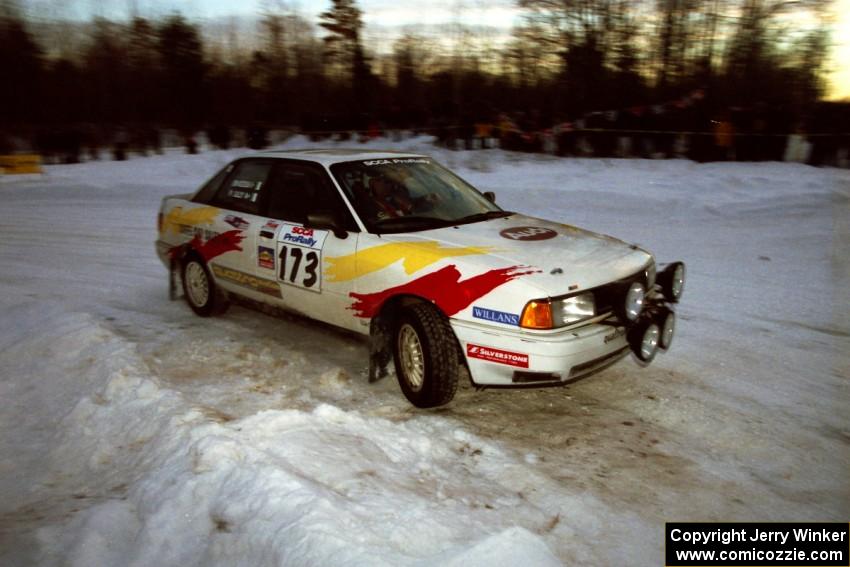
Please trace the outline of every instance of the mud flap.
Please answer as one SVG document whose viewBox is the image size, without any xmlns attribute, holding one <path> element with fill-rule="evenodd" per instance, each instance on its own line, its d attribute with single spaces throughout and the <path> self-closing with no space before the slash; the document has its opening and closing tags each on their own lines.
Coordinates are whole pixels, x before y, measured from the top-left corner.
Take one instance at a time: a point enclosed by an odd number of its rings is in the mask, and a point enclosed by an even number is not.
<svg viewBox="0 0 850 567">
<path fill-rule="evenodd" d="M 369 369 L 369 383 L 373 383 L 378 381 L 388 375 L 388 366 L 392 359 L 392 351 L 390 347 L 390 329 L 387 323 L 381 316 L 372 318 L 370 326 L 370 346 Z"/>
<path fill-rule="evenodd" d="M 173 301 L 181 298 L 182 296 L 181 289 L 178 283 L 179 279 L 179 262 L 172 258 L 169 264 L 169 299 Z"/>
</svg>

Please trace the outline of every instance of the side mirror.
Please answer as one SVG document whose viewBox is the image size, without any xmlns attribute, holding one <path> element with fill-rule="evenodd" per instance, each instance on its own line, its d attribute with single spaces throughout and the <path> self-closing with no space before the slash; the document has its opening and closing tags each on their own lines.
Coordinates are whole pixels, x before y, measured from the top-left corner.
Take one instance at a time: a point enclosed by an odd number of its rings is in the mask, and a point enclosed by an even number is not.
<svg viewBox="0 0 850 567">
<path fill-rule="evenodd" d="M 483 193 L 484 197 L 492 203 L 496 204 L 496 198 L 495 193 L 491 191 L 488 191 Z"/>
<path fill-rule="evenodd" d="M 330 230 L 337 238 L 346 239 L 348 235 L 337 215 L 331 211 L 320 211 L 313 213 L 308 213 L 305 227 L 324 230 Z"/>
</svg>

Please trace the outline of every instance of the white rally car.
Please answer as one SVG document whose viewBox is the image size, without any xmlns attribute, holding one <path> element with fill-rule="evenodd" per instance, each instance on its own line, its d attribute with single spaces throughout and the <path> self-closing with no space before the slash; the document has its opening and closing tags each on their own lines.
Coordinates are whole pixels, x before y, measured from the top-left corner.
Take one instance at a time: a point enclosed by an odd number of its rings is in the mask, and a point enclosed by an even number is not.
<svg viewBox="0 0 850 567">
<path fill-rule="evenodd" d="M 675 261 L 657 274 L 652 254 L 614 238 L 500 209 L 492 193 L 482 193 L 425 155 L 347 150 L 268 151 L 233 161 L 193 194 L 164 198 L 159 217 L 158 255 L 170 270 L 172 283 L 179 279 L 189 306 L 202 317 L 223 311 L 232 293 L 371 336 L 370 381 L 385 376 L 392 361 L 403 393 L 418 408 L 447 404 L 455 394 L 461 364 L 466 365 L 474 385 L 481 387 L 554 385 L 570 382 L 616 362 L 631 351 L 640 361 L 649 362 L 658 350 L 670 347 L 676 318 L 669 304 L 679 301 L 684 285 L 684 264 Z"/>
</svg>

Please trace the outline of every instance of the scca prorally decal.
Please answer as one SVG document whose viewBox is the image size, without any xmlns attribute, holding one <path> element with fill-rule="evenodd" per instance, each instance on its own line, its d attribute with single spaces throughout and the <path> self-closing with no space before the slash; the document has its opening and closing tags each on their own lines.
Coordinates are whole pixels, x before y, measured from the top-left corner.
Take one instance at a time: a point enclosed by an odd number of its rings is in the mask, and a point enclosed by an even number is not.
<svg viewBox="0 0 850 567">
<path fill-rule="evenodd" d="M 326 271 L 326 275 L 329 281 L 339 282 L 352 280 L 358 277 L 378 271 L 403 260 L 402 266 L 406 274 L 412 274 L 443 259 L 464 256 L 485 254 L 491 251 L 492 247 L 444 247 L 439 242 L 431 241 L 423 242 L 405 242 L 384 244 L 361 250 L 354 254 L 337 257 L 325 258 L 329 265 Z"/>
<path fill-rule="evenodd" d="M 466 308 L 473 302 L 500 286 L 516 278 L 540 271 L 522 266 L 513 266 L 489 271 L 462 281 L 460 272 L 455 265 L 448 265 L 441 269 L 401 285 L 378 292 L 365 294 L 351 292 L 349 296 L 356 300 L 352 307 L 358 317 L 374 317 L 387 299 L 399 294 L 412 294 L 428 299 L 438 305 L 447 316 L 451 316 Z"/>
<path fill-rule="evenodd" d="M 186 210 L 181 206 L 176 206 L 169 211 L 163 220 L 162 231 L 166 232 L 181 233 L 181 226 L 187 226 L 208 225 L 212 223 L 221 210 L 214 207 L 197 207 Z"/>
<path fill-rule="evenodd" d="M 309 248 L 317 249 L 321 249 L 327 236 L 327 231 L 308 228 L 302 226 L 289 224 L 284 224 L 278 238 L 279 242 L 292 244 Z"/>
<path fill-rule="evenodd" d="M 527 354 L 513 352 L 484 346 L 470 344 L 467 344 L 467 354 L 469 357 L 523 368 L 529 368 L 529 355 Z"/>
<path fill-rule="evenodd" d="M 212 264 L 211 267 L 216 277 L 229 281 L 233 283 L 277 298 L 281 298 L 280 286 L 276 282 L 257 277 L 231 268 L 227 268 Z"/>
<path fill-rule="evenodd" d="M 556 237 L 558 233 L 552 229 L 541 227 L 523 226 L 525 227 L 515 227 L 502 230 L 499 234 L 504 238 L 515 240 L 526 241 L 544 240 Z"/>
<path fill-rule="evenodd" d="M 473 317 L 499 323 L 515 326 L 519 326 L 520 315 L 493 310 L 476 306 L 473 306 Z"/>
<path fill-rule="evenodd" d="M 275 270 L 275 253 L 273 249 L 261 246 L 258 246 L 258 267 Z"/>
<path fill-rule="evenodd" d="M 224 217 L 224 222 L 232 226 L 237 229 L 243 230 L 250 226 L 249 222 L 242 218 L 234 215 L 228 215 Z"/>
</svg>

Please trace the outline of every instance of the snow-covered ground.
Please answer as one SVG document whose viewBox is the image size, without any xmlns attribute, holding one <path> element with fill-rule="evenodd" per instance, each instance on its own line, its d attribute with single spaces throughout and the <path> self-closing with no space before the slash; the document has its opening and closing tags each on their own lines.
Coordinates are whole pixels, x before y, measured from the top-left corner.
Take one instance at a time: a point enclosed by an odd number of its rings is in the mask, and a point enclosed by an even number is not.
<svg viewBox="0 0 850 567">
<path fill-rule="evenodd" d="M 0 565 L 94 565 L 661 565 L 664 521 L 848 520 L 850 509 L 850 171 L 796 165 L 555 158 L 498 151 L 448 152 L 421 138 L 397 143 L 381 140 L 371 145 L 428 152 L 483 190 L 495 191 L 503 207 L 585 227 L 636 242 L 655 252 L 660 261 L 686 260 L 689 278 L 673 348 L 645 369 L 628 360 L 568 388 L 479 392 L 464 384 L 452 405 L 425 412 L 410 407 L 392 379 L 369 385 L 366 379 L 367 348 L 364 339 L 296 317 L 272 317 L 238 305 L 218 319 L 199 319 L 181 302 L 168 302 L 165 271 L 152 251 L 160 196 L 191 190 L 240 151 L 222 151 L 48 167 L 43 177 L 0 180 Z M 309 146 L 305 139 L 292 139 L 286 148 Z"/>
</svg>

